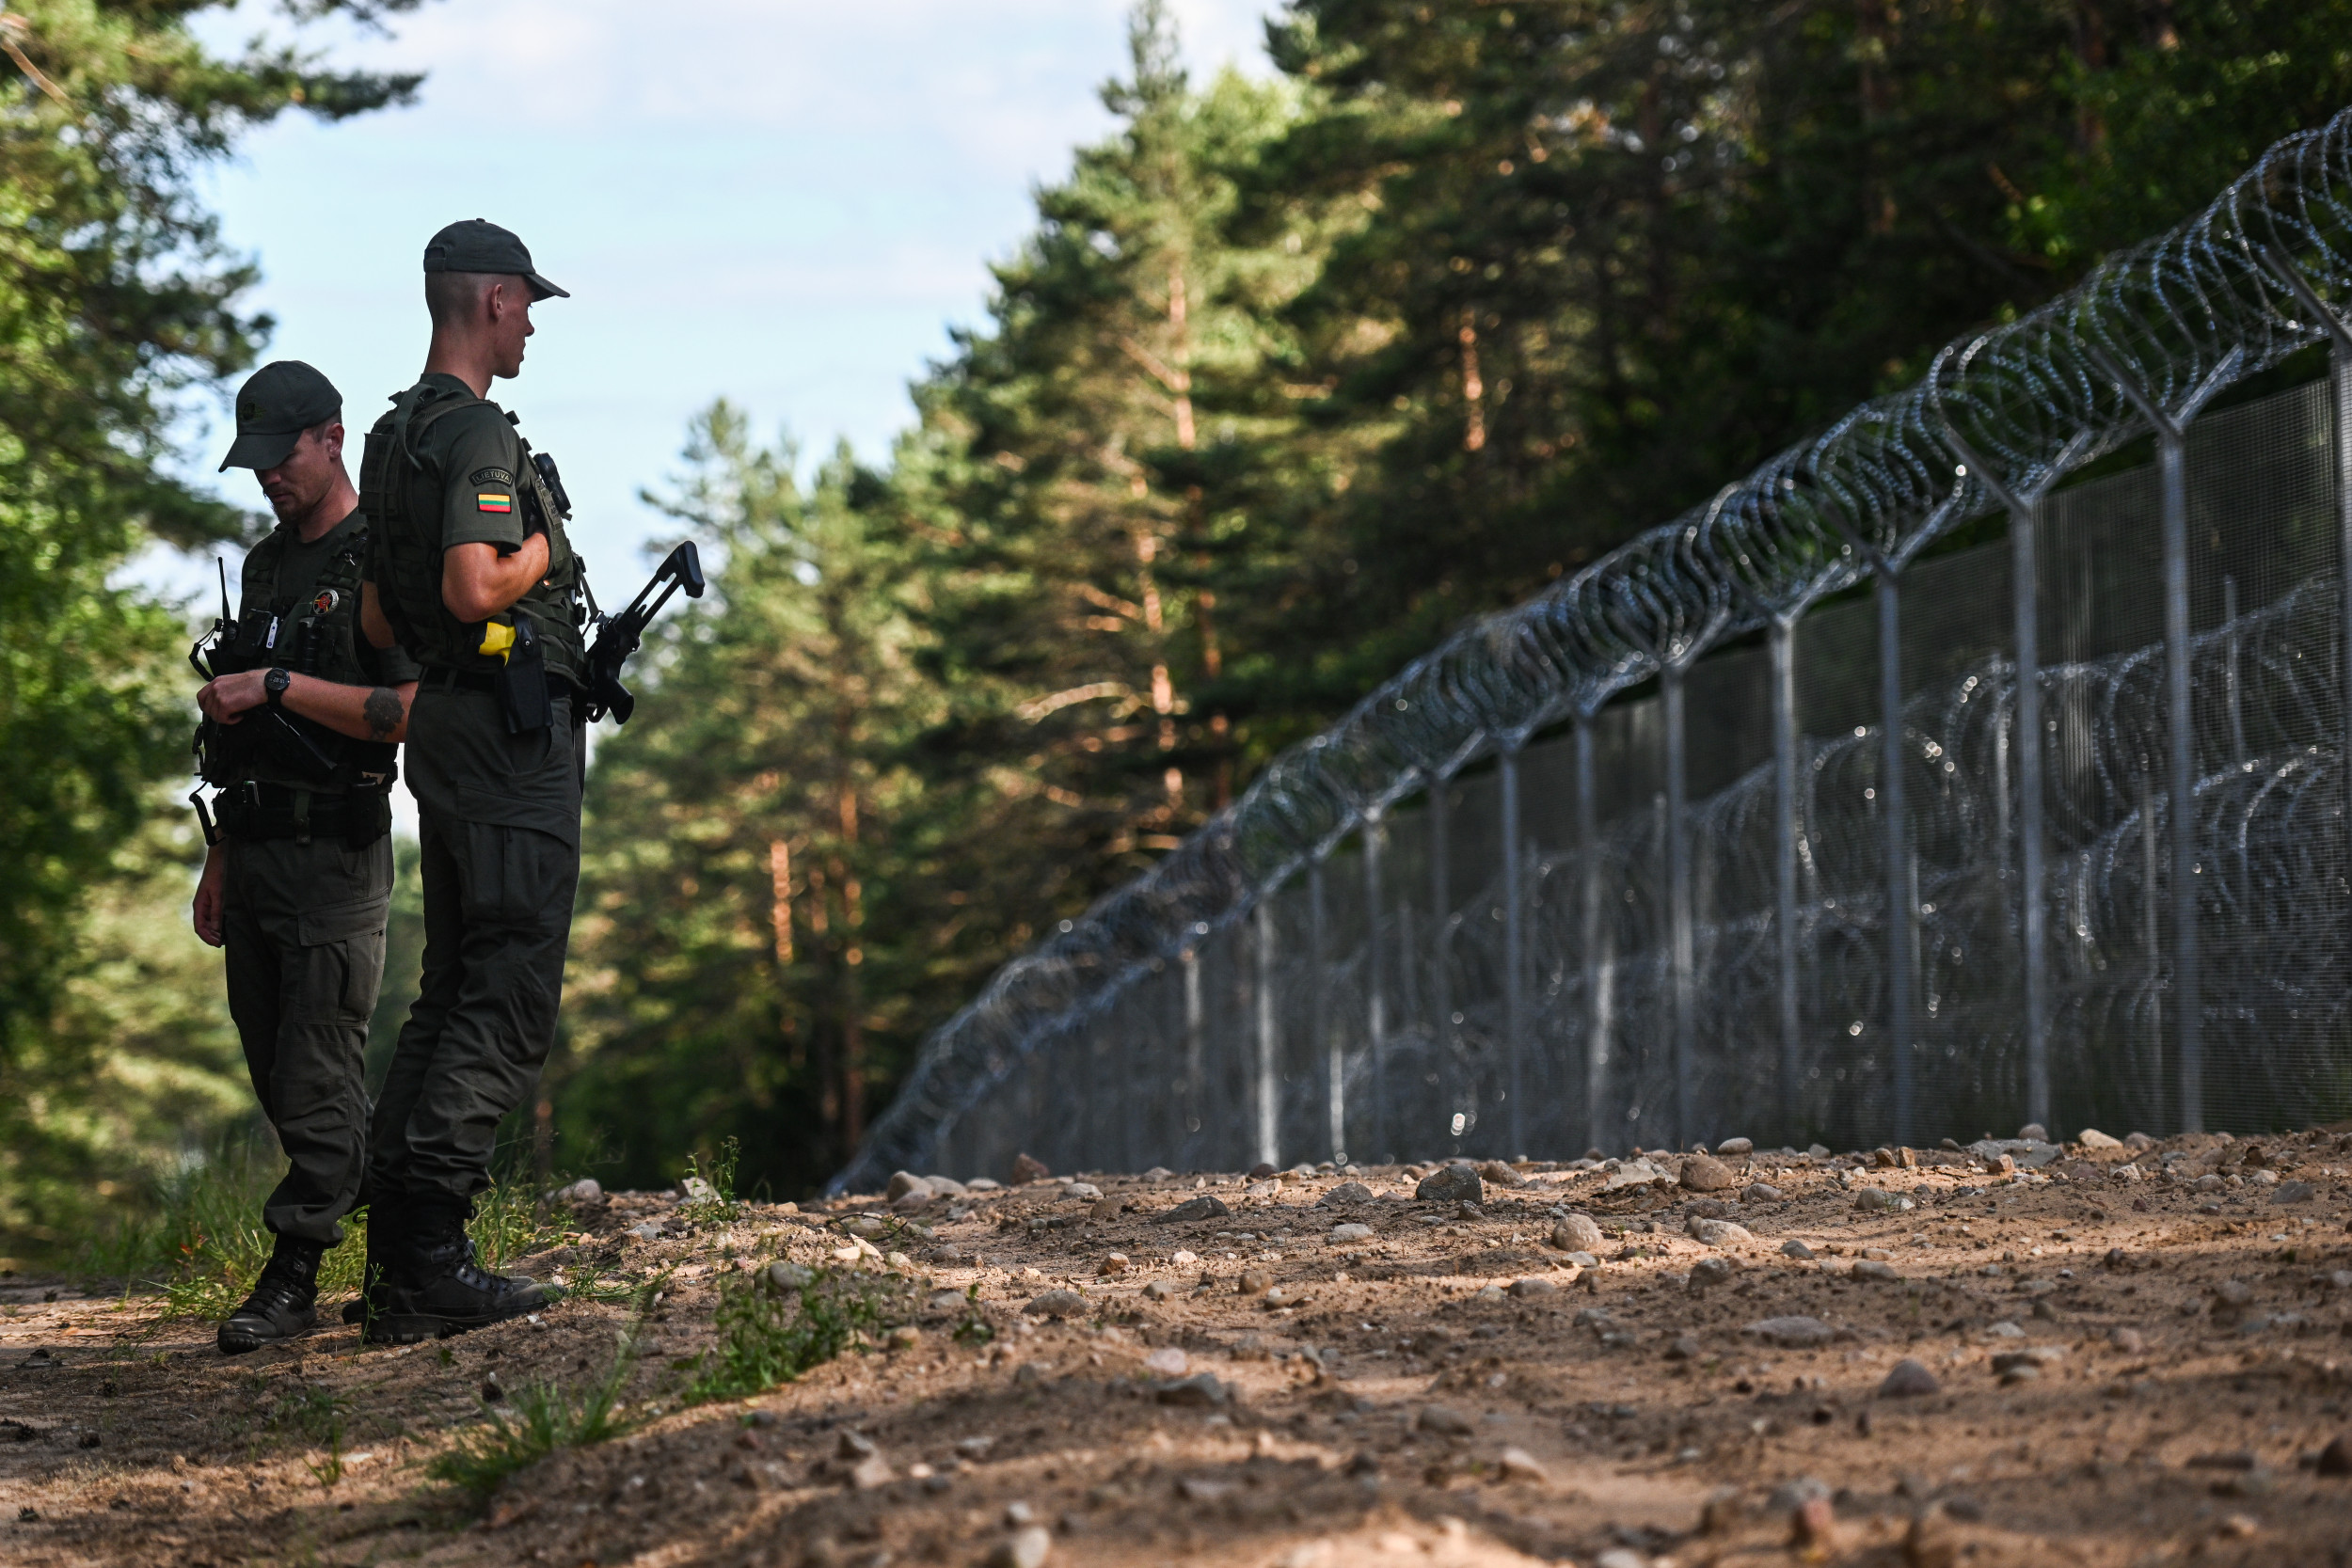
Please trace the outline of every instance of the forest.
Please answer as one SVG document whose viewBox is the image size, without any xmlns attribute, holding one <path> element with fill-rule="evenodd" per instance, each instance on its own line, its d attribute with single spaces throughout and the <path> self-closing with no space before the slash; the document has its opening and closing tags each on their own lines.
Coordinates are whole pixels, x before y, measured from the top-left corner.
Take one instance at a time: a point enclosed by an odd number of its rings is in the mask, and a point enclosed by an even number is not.
<svg viewBox="0 0 2352 1568">
<path fill-rule="evenodd" d="M 996 263 L 986 310 L 911 388 L 917 417 L 878 465 L 755 428 L 721 387 L 647 496 L 704 550 L 714 592 L 660 628 L 634 721 L 597 745 L 563 1033 L 538 1101 L 511 1130 L 511 1160 L 624 1187 L 660 1184 L 735 1140 L 742 1189 L 798 1196 L 839 1166 L 922 1042 L 999 964 L 1171 848 L 1264 765 L 1468 616 L 1514 601 L 1686 506 L 1866 396 L 1906 383 L 1952 335 L 2034 307 L 2107 253 L 2190 213 L 2271 141 L 2352 103 L 2352 4 L 2335 0 L 1295 0 L 1266 22 L 1267 71 L 1190 78 L 1160 0 L 1142 0 L 1125 69 L 1102 90 L 1116 127 L 1036 193 L 1034 229 Z M 291 110 L 333 118 L 396 105 L 413 81 L 331 73 L 301 55 L 211 57 L 186 29 L 199 0 L 31 0 L 0 24 L 0 1254 L 59 1256 L 255 1126 L 213 958 L 184 929 L 197 843 L 183 805 L 191 705 L 181 611 L 116 577 L 139 546 L 248 538 L 256 524 L 166 476 L 174 399 L 257 364 L 271 325 L 240 309 L 251 269 L 219 245 L 196 181 L 248 127 Z M 386 1047 L 415 981 L 414 878 L 403 881 L 376 1045 Z"/>
</svg>

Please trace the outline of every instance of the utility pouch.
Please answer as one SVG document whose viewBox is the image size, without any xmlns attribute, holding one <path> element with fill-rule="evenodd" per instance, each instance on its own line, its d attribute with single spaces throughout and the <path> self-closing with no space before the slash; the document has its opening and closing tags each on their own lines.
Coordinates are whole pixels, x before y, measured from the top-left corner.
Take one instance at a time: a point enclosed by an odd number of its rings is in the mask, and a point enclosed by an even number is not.
<svg viewBox="0 0 2352 1568">
<path fill-rule="evenodd" d="M 388 792 L 364 791 L 346 796 L 343 800 L 344 821 L 343 839 L 345 847 L 355 851 L 366 848 L 390 832 L 393 824 Z"/>
<path fill-rule="evenodd" d="M 532 618 L 518 612 L 515 618 L 512 644 L 503 651 L 501 667 L 496 675 L 496 690 L 510 734 L 517 736 L 548 729 L 553 719 L 544 653 Z"/>
</svg>

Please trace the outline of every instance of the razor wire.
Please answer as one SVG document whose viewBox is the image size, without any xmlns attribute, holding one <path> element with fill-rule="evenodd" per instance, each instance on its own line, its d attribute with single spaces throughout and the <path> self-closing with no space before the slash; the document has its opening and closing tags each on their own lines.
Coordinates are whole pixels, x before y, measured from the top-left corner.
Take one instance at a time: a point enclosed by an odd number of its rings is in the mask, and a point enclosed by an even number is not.
<svg viewBox="0 0 2352 1568">
<path fill-rule="evenodd" d="M 2328 301 L 2352 303 L 2352 109 L 2322 128 L 2284 138 L 2190 221 L 2101 263 L 2080 284 L 2021 320 L 1948 344 L 1915 386 L 1868 402 L 1674 521 L 1653 529 L 1518 607 L 1471 623 L 1365 698 L 1333 728 L 1275 758 L 1240 798 L 1154 866 L 993 975 L 977 998 L 930 1036 L 898 1092 L 831 1189 L 862 1190 L 932 1161 L 962 1119 L 993 1105 L 1076 1038 L 1096 1037 L 1139 985 L 1180 973 L 1197 987 L 1196 956 L 1237 934 L 1278 891 L 1418 794 L 1434 801 L 1470 765 L 1490 757 L 1508 774 L 1536 732 L 1568 722 L 1583 745 L 1594 719 L 1630 688 L 1659 679 L 1673 704 L 1700 656 L 1758 629 L 1782 639 L 1819 600 L 1873 579 L 1890 601 L 1904 573 L 1959 523 L 2004 508 L 2029 550 L 2034 509 L 2066 475 L 2150 431 L 2186 423 L 2220 390 L 2316 343 L 2334 343 L 2339 400 L 2352 396 L 2351 344 Z M 1984 944 L 2020 901 L 2014 885 L 1939 846 L 1981 839 L 2017 781 L 1985 772 L 2022 689 L 2035 707 L 2105 705 L 2098 767 L 2134 781 L 2131 808 L 2081 845 L 2068 836 L 2069 785 L 2048 793 L 2058 819 L 2026 833 L 2045 896 L 2022 902 L 2047 925 L 2054 974 L 2028 979 L 2025 1034 L 2081 1026 L 2092 904 L 2197 894 L 2147 854 L 2173 791 L 2150 759 L 2194 749 L 2153 692 L 2181 632 L 2119 664 L 2040 670 L 2023 646 L 2026 681 L 1989 665 L 1933 698 L 1969 718 L 1922 764 L 1914 697 L 1902 718 L 1809 754 L 1814 777 L 1869 766 L 1920 804 L 1881 816 L 1915 845 L 1850 822 L 1851 844 L 1877 848 L 1882 889 L 1823 905 L 1785 897 L 1726 923 L 1687 910 L 1696 874 L 1740 845 L 1756 885 L 1788 888 L 1795 815 L 1777 800 L 1788 779 L 1755 778 L 1694 804 L 1679 791 L 1684 759 L 1670 755 L 1663 810 L 1583 830 L 1574 854 L 1515 864 L 1520 835 L 1506 838 L 1500 909 L 1514 946 L 1454 973 L 1406 961 L 1399 978 L 1463 1001 L 1466 1035 L 1508 1036 L 1513 1070 L 1534 1069 L 1511 1106 L 1521 1137 L 1567 1138 L 1565 1105 L 1587 1132 L 1604 1124 L 1597 1101 L 1681 1100 L 1675 1132 L 1686 1137 L 1732 1094 L 1789 1101 L 1788 1073 L 1815 1071 L 1804 1041 L 1715 1026 L 1724 998 L 1768 1016 L 1774 989 L 1723 955 L 1742 943 L 1760 957 L 1801 923 L 1812 972 L 1851 972 L 1827 989 L 1844 997 L 1885 989 L 1889 958 L 1915 954 L 1919 968 L 1897 989 L 1947 1033 L 1961 993 L 1938 990 L 1939 955 Z M 2326 710 L 2333 728 L 2284 725 L 2303 750 L 2233 755 L 2223 776 L 2196 775 L 2197 846 L 2239 845 L 2230 910 L 2263 908 L 2250 866 L 2275 879 L 2284 847 L 2247 825 L 2264 813 L 2343 812 L 2344 701 L 2304 693 L 2305 716 Z M 1597 937 L 1615 954 L 1607 974 L 1617 1006 L 1673 1017 L 1671 1049 L 1639 1053 L 1646 1081 L 1629 1081 L 1592 1035 Z M 1445 1080 L 1438 1043 L 1405 1032 L 1357 1057 L 1406 1082 Z M 2274 625 L 2300 626 L 2330 658 L 2342 657 L 2345 625 L 2298 599 L 2231 635 L 2267 639 Z M 1884 1128 L 1873 1100 L 1888 1088 L 1860 1069 L 1833 1123 Z M 1614 863 L 1634 896 L 1597 927 L 1589 894 L 1599 864 Z M 1926 1088 L 1945 1111 L 1993 1102 L 1928 1060 Z M 1803 834 L 1811 879 L 1843 840 L 1817 826 Z M 1285 1143 L 1297 1112 L 1267 1105 L 1254 1112 Z M 2010 1071 L 1997 1049 L 1970 1064 L 1984 1083 Z M 2095 1004 L 2126 1010 L 2162 1006 L 2153 990 Z M 2016 1019 L 1983 1018 L 1981 1038 L 2015 1037 Z M 2128 739 L 2142 766 L 2123 770 L 2107 752 Z M 1128 1098 L 1165 1089 L 1136 1075 Z M 2146 1121 L 2182 1118 L 2151 1101 Z M 1916 899 L 1889 879 L 1917 876 Z M 1716 1000 L 1694 995 L 1702 968 Z M 1789 993 L 1784 942 L 1777 990 Z"/>
</svg>

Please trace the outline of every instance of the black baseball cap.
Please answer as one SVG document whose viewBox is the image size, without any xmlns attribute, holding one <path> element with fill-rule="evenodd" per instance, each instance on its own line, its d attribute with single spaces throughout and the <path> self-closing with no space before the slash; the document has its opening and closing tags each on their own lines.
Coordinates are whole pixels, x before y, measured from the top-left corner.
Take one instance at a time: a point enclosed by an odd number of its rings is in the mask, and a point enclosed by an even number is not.
<svg viewBox="0 0 2352 1568">
<path fill-rule="evenodd" d="M 322 372 L 301 361 L 282 360 L 266 365 L 253 374 L 240 389 L 234 402 L 238 434 L 218 472 L 233 466 L 261 470 L 276 467 L 288 457 L 303 431 L 340 419 L 343 405 L 340 392 Z"/>
<path fill-rule="evenodd" d="M 423 254 L 423 272 L 477 273 L 523 277 L 533 289 L 533 301 L 550 296 L 570 297 L 567 292 L 535 272 L 528 249 L 516 234 L 485 219 L 465 220 L 446 226 L 429 240 Z"/>
</svg>

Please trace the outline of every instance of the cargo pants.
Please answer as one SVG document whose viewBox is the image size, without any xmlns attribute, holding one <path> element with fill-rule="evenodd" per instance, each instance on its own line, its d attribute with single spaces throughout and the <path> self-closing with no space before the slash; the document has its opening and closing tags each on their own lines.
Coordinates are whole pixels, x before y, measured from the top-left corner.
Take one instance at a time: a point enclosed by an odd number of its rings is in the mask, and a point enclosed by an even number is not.
<svg viewBox="0 0 2352 1568">
<path fill-rule="evenodd" d="M 368 1183 L 372 1201 L 398 1195 L 469 1201 L 488 1185 L 498 1125 L 532 1092 L 554 1039 L 579 869 L 579 821 L 585 730 L 571 723 L 574 703 L 559 698 L 548 731 L 510 736 L 494 695 L 434 687 L 430 672 L 411 709 L 406 774 L 420 806 L 424 947 L 420 995 L 399 1035 L 370 1129 Z"/>
<path fill-rule="evenodd" d="M 394 859 L 389 835 L 363 849 L 350 850 L 338 839 L 230 840 L 223 905 L 227 994 L 255 1093 L 291 1165 L 264 1204 L 263 1220 L 269 1232 L 332 1246 L 342 1239 L 341 1221 L 358 1199 L 366 1160 L 369 1111 L 364 1084 L 364 1054 L 384 966 Z"/>
</svg>

